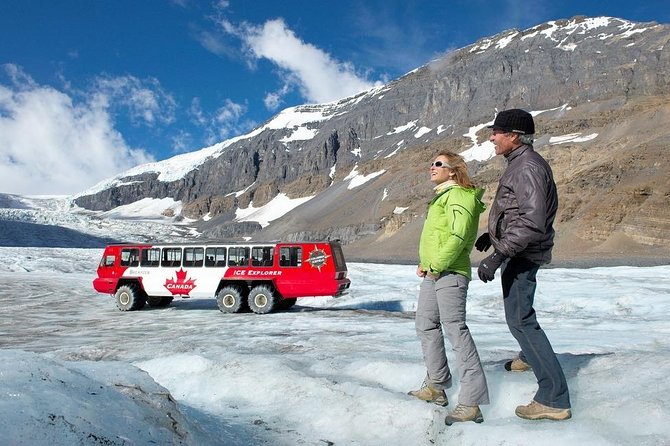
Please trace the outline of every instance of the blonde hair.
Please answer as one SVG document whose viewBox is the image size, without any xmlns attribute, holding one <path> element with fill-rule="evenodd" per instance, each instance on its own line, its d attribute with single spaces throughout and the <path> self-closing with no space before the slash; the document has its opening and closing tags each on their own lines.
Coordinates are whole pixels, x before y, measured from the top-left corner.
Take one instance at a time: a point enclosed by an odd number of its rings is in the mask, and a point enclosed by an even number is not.
<svg viewBox="0 0 670 446">
<path fill-rule="evenodd" d="M 463 157 L 450 151 L 442 151 L 435 157 L 442 156 L 447 159 L 447 166 L 454 174 L 454 180 L 461 186 L 467 188 L 474 188 L 475 186 L 470 179 L 467 166 Z"/>
</svg>

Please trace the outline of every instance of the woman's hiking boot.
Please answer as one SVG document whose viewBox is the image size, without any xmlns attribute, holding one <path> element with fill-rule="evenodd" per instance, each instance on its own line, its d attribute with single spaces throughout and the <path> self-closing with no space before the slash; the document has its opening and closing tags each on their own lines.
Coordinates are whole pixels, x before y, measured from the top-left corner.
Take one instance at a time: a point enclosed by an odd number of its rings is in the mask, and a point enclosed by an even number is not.
<svg viewBox="0 0 670 446">
<path fill-rule="evenodd" d="M 449 426 L 457 422 L 461 422 L 472 421 L 476 423 L 482 423 L 484 420 L 479 406 L 469 406 L 458 404 L 456 408 L 446 416 L 445 420 L 445 424 Z"/>
<path fill-rule="evenodd" d="M 424 401 L 442 406 L 448 406 L 448 400 L 446 395 L 443 389 L 438 389 L 431 386 L 424 381 L 421 388 L 419 390 L 415 390 L 408 392 L 408 394 Z"/>
</svg>

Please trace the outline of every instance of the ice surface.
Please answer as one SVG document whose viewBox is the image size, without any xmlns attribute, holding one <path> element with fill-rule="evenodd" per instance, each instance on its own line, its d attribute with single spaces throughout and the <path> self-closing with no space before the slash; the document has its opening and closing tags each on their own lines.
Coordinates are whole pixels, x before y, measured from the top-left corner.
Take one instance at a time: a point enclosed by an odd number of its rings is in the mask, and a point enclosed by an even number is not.
<svg viewBox="0 0 670 446">
<path fill-rule="evenodd" d="M 169 308 L 120 313 L 110 296 L 96 294 L 90 286 L 102 249 L 0 248 L 0 444 L 101 444 L 94 439 L 104 438 L 111 444 L 213 444 L 498 445 L 660 445 L 670 443 L 669 411 L 670 335 L 670 266 L 539 270 L 536 303 L 539 319 L 553 344 L 567 376 L 573 404 L 573 419 L 563 422 L 528 422 L 513 415 L 515 406 L 530 401 L 537 386 L 532 373 L 506 373 L 501 365 L 518 349 L 504 322 L 498 277 L 493 283 L 470 282 L 468 323 L 479 348 L 490 388 L 492 405 L 482 407 L 485 423 L 444 426 L 445 409 L 407 397 L 406 392 L 420 385 L 425 372 L 413 322 L 419 283 L 412 266 L 350 263 L 351 293 L 341 298 L 305 298 L 288 312 L 265 315 L 219 313 L 214 299 L 176 299 Z M 458 384 L 448 391 L 452 409 L 458 400 Z"/>
</svg>

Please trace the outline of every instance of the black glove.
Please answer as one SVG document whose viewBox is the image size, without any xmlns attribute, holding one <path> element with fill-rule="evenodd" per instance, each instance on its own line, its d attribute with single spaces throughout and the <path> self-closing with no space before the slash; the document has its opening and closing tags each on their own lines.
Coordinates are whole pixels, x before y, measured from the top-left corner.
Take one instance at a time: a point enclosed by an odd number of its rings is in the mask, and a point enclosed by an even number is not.
<svg viewBox="0 0 670 446">
<path fill-rule="evenodd" d="M 499 268 L 506 258 L 504 255 L 497 251 L 494 251 L 494 253 L 482 260 L 478 268 L 478 275 L 480 279 L 484 282 L 492 281 L 494 278 L 495 271 Z"/>
<path fill-rule="evenodd" d="M 485 233 L 484 233 L 477 239 L 475 243 L 475 247 L 478 251 L 483 252 L 487 251 L 491 246 L 492 245 L 489 233 L 487 232 Z"/>
</svg>

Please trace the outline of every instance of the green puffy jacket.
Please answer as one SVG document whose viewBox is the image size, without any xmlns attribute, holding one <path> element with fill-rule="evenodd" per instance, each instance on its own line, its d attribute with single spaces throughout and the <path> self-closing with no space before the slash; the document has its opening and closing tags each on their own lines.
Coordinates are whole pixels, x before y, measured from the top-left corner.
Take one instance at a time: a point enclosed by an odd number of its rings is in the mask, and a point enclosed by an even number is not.
<svg viewBox="0 0 670 446">
<path fill-rule="evenodd" d="M 430 202 L 426 219 L 421 235 L 419 247 L 419 257 L 421 266 L 435 274 L 447 271 L 457 273 L 471 278 L 470 254 L 477 235 L 479 216 L 487 208 L 481 200 L 484 190 L 479 188 L 468 189 L 457 185 L 453 185 L 437 195 Z"/>
</svg>

